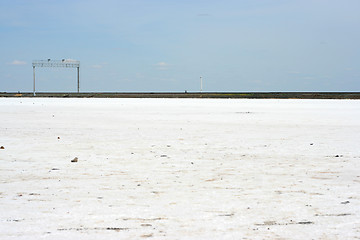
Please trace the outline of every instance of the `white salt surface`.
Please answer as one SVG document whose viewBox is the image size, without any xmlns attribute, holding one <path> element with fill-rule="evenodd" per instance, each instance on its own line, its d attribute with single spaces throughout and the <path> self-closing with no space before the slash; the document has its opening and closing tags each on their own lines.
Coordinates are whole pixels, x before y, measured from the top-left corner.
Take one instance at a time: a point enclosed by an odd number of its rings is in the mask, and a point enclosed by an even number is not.
<svg viewBox="0 0 360 240">
<path fill-rule="evenodd" d="M 0 103 L 0 145 L 5 148 L 0 150 L 0 239 L 245 239 L 355 239 L 360 237 L 360 101 L 350 100 L 256 100 L 162 99 L 51 99 L 1 98 Z M 76 157 L 80 160 L 75 163 L 70 161 Z"/>
</svg>

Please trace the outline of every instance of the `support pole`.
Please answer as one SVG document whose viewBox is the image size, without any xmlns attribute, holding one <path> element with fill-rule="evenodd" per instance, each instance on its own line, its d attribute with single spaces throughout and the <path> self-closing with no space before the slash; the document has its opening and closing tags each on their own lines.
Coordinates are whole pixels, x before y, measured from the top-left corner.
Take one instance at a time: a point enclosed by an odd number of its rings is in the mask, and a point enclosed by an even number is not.
<svg viewBox="0 0 360 240">
<path fill-rule="evenodd" d="M 202 76 L 200 76 L 200 92 L 202 92 Z"/>
<path fill-rule="evenodd" d="M 79 74 L 79 67 L 77 67 L 77 91 L 79 94 L 80 88 Z"/>
<path fill-rule="evenodd" d="M 35 93 L 35 66 L 33 66 L 33 96 L 37 95 Z"/>
</svg>

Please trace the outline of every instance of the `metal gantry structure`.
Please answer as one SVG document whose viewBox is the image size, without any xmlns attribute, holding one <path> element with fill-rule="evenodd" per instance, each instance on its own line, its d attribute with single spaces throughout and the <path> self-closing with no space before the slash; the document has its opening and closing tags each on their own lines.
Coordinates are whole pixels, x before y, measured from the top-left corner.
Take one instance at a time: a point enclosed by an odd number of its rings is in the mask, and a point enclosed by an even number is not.
<svg viewBox="0 0 360 240">
<path fill-rule="evenodd" d="M 35 68 L 38 67 L 54 67 L 73 68 L 77 68 L 77 91 L 79 94 L 80 90 L 80 78 L 79 80 L 80 75 L 79 70 L 80 72 L 80 61 L 70 59 L 54 60 L 49 59 L 45 60 L 35 60 L 32 62 L 33 70 L 33 93 L 34 97 L 36 95 L 35 90 Z"/>
</svg>

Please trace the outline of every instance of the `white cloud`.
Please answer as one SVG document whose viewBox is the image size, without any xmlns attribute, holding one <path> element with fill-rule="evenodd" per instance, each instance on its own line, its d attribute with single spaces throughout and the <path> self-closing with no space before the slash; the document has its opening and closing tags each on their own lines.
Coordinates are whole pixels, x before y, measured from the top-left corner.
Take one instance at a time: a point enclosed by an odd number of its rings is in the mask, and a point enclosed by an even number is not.
<svg viewBox="0 0 360 240">
<path fill-rule="evenodd" d="M 157 65 L 155 66 L 164 67 L 170 65 L 164 62 L 160 62 L 154 65 Z"/>
<path fill-rule="evenodd" d="M 16 60 L 13 61 L 8 64 L 13 65 L 23 65 L 28 64 L 24 61 Z"/>
<path fill-rule="evenodd" d="M 171 65 L 165 62 L 159 62 L 153 65 L 155 66 L 160 70 L 165 70 Z"/>
</svg>

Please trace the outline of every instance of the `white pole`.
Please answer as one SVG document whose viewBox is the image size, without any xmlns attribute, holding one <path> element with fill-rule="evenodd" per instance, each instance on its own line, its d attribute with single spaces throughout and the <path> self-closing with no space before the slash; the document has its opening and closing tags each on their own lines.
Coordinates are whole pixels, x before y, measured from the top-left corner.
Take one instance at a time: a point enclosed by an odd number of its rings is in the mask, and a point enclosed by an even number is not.
<svg viewBox="0 0 360 240">
<path fill-rule="evenodd" d="M 33 66 L 33 96 L 37 95 L 35 93 L 35 66 Z"/>
<path fill-rule="evenodd" d="M 80 90 L 80 86 L 79 73 L 79 65 L 77 68 L 77 90 L 78 94 Z"/>
<path fill-rule="evenodd" d="M 202 76 L 200 76 L 200 92 L 202 92 Z"/>
</svg>

